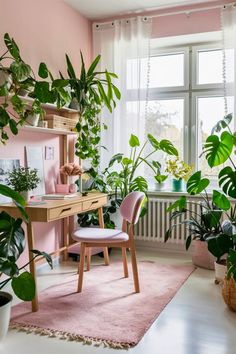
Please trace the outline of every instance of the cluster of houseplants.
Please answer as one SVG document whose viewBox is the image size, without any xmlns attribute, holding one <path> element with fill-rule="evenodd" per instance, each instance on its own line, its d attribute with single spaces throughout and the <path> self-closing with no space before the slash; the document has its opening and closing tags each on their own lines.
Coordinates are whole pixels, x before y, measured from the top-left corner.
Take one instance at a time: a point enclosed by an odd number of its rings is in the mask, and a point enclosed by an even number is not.
<svg viewBox="0 0 236 354">
<path fill-rule="evenodd" d="M 189 219 L 183 218 L 186 214 L 188 210 L 186 197 L 182 197 L 170 206 L 169 211 L 173 212 L 171 216 L 172 220 L 182 217 L 180 223 L 184 223 L 189 231 L 189 235 L 186 241 L 186 249 L 188 249 L 192 240 L 199 240 L 204 246 L 204 252 L 206 252 L 206 245 L 209 252 L 215 257 L 216 277 L 217 281 L 225 277 L 223 288 L 224 299 L 231 309 L 236 310 L 235 264 L 236 258 L 236 209 L 235 205 L 236 193 L 236 167 L 233 156 L 236 147 L 235 134 L 231 131 L 230 125 L 232 118 L 232 114 L 228 114 L 221 120 L 216 125 L 213 129 L 211 135 L 207 137 L 203 150 L 203 154 L 208 162 L 209 167 L 223 166 L 218 175 L 218 180 L 219 190 L 213 189 L 211 200 L 207 194 L 207 189 L 210 184 L 210 179 L 202 177 L 201 171 L 195 172 L 189 179 L 187 183 L 187 192 L 191 195 L 199 195 L 202 199 L 200 213 L 192 213 Z M 166 233 L 165 241 L 169 240 L 174 224 Z M 220 270 L 223 266 L 223 274 L 220 274 Z M 224 276 L 227 271 L 227 277 Z M 201 250 L 203 253 L 203 246 Z"/>
</svg>

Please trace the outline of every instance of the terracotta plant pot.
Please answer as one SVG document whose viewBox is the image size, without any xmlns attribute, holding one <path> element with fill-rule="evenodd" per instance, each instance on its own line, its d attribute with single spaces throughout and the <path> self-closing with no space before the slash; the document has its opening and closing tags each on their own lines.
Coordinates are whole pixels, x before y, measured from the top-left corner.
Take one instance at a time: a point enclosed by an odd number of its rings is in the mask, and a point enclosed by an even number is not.
<svg viewBox="0 0 236 354">
<path fill-rule="evenodd" d="M 236 283 L 233 278 L 229 279 L 224 279 L 224 281 L 222 291 L 222 295 L 224 299 L 225 302 L 229 308 L 231 310 L 235 312 L 236 312 Z"/>
<path fill-rule="evenodd" d="M 219 262 L 214 262 L 215 268 L 215 282 L 216 284 L 223 283 L 223 282 L 225 278 L 226 270 L 227 272 L 226 260 L 222 260 L 220 264 Z"/>
<path fill-rule="evenodd" d="M 7 333 L 9 325 L 10 319 L 10 312 L 11 308 L 12 296 L 8 293 L 0 291 L 0 342 L 4 339 Z"/>
<path fill-rule="evenodd" d="M 199 267 L 211 270 L 214 270 L 214 263 L 216 259 L 215 258 L 208 250 L 208 247 L 207 242 L 198 240 L 194 240 L 193 243 L 194 248 L 193 249 L 192 260 L 193 264 Z"/>
</svg>

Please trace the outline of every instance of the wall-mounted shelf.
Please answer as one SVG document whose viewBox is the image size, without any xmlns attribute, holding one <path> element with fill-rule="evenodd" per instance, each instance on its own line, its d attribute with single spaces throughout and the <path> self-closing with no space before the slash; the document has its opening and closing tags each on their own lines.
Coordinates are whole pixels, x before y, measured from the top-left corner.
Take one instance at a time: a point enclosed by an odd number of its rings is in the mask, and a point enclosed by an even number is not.
<svg viewBox="0 0 236 354">
<path fill-rule="evenodd" d="M 47 103 L 48 104 L 42 104 L 42 107 L 46 109 L 55 110 L 63 112 L 71 113 L 76 114 L 78 114 L 78 111 L 67 107 L 63 107 L 58 109 L 56 105 Z M 20 96 L 18 97 L 23 101 L 30 103 L 28 104 L 33 103 L 34 99 L 30 97 Z"/>
<path fill-rule="evenodd" d="M 19 127 L 20 130 L 32 132 L 42 133 L 58 135 L 75 135 L 78 133 L 71 131 L 67 131 L 47 128 L 31 126 L 24 125 L 26 126 Z"/>
</svg>

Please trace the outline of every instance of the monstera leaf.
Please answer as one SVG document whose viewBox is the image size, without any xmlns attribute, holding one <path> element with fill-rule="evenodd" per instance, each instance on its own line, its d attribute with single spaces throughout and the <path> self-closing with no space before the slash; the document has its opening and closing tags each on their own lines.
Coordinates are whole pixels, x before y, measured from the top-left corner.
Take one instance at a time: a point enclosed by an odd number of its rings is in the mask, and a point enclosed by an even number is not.
<svg viewBox="0 0 236 354">
<path fill-rule="evenodd" d="M 150 143 L 153 147 L 154 149 L 158 150 L 159 148 L 159 142 L 150 134 L 148 134 L 147 137 Z"/>
<path fill-rule="evenodd" d="M 146 179 L 141 176 L 136 177 L 131 183 L 130 186 L 130 191 L 140 191 L 146 193 L 148 188 L 148 185 Z"/>
<path fill-rule="evenodd" d="M 0 212 L 0 257 L 7 259 L 9 258 L 15 261 L 19 258 L 25 247 L 25 238 L 24 231 L 21 226 L 23 220 L 13 218 L 8 214 L 4 212 Z M 0 268 L 0 274 L 2 271 Z"/>
<path fill-rule="evenodd" d="M 229 210 L 231 205 L 230 202 L 225 195 L 215 190 L 213 190 L 213 203 L 221 209 L 225 210 Z"/>
<path fill-rule="evenodd" d="M 230 248 L 234 247 L 233 246 L 232 238 L 228 235 L 224 234 L 219 234 L 219 235 L 212 237 L 211 237 L 207 240 L 208 244 L 208 248 L 209 252 L 219 260 L 225 254 L 229 252 Z"/>
<path fill-rule="evenodd" d="M 222 119 L 223 120 L 218 121 L 216 125 L 213 128 L 211 134 L 214 134 L 214 132 L 220 132 L 221 130 L 226 128 L 227 127 L 228 127 L 232 120 L 232 113 L 231 113 L 227 115 Z"/>
<path fill-rule="evenodd" d="M 35 296 L 35 287 L 36 289 L 35 282 L 33 277 L 30 272 L 25 271 L 18 276 L 13 278 L 12 281 L 12 287 L 15 293 L 21 300 L 26 301 L 31 301 Z"/>
<path fill-rule="evenodd" d="M 216 135 L 211 135 L 208 137 L 204 146 L 204 152 L 206 155 L 206 157 L 208 164 L 211 168 L 222 164 L 229 158 L 232 152 L 234 139 L 233 136 L 228 132 L 226 131 L 221 134 L 220 138 Z"/>
<path fill-rule="evenodd" d="M 170 155 L 178 156 L 178 152 L 176 148 L 174 146 L 169 140 L 163 139 L 162 141 L 161 139 L 159 146 L 160 150 L 164 151 L 165 152 Z"/>
<path fill-rule="evenodd" d="M 201 171 L 198 171 L 192 175 L 187 182 L 187 192 L 192 195 L 198 194 L 202 192 L 203 190 L 207 188 L 210 182 L 209 179 L 205 178 L 201 178 Z"/>
<path fill-rule="evenodd" d="M 225 194 L 233 198 L 236 198 L 236 171 L 234 171 L 229 165 L 221 170 L 218 177 L 219 177 L 219 184 Z"/>
</svg>

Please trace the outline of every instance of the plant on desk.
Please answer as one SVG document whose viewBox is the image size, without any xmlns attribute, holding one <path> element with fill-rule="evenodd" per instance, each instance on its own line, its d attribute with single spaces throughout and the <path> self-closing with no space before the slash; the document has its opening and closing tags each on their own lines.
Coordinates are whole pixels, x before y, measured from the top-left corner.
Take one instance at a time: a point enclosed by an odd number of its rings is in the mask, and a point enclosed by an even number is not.
<svg viewBox="0 0 236 354">
<path fill-rule="evenodd" d="M 7 184 L 22 195 L 27 202 L 30 198 L 30 192 L 37 187 L 40 182 L 40 178 L 38 177 L 38 173 L 37 169 L 31 169 L 27 167 L 22 167 L 15 169 L 8 174 Z"/>
<path fill-rule="evenodd" d="M 31 301 L 35 296 L 35 282 L 33 276 L 26 269 L 30 262 L 28 262 L 24 265 L 20 267 L 17 265 L 19 259 L 25 248 L 25 235 L 22 226 L 23 220 L 28 223 L 28 217 L 25 210 L 25 202 L 22 196 L 8 187 L 0 184 L 0 194 L 5 196 L 11 198 L 18 208 L 21 214 L 22 218 L 14 218 L 5 212 L 0 212 L 0 277 L 4 275 L 5 276 L 2 281 L 0 281 L 0 342 L 5 336 L 8 329 L 10 317 L 10 308 L 12 297 L 9 293 L 2 291 L 1 290 L 10 282 L 13 291 L 17 297 L 24 301 Z M 44 252 L 41 252 L 37 250 L 30 250 L 34 255 L 33 259 L 40 257 L 46 258 L 45 259 L 52 268 L 52 260 L 50 256 Z"/>
</svg>

